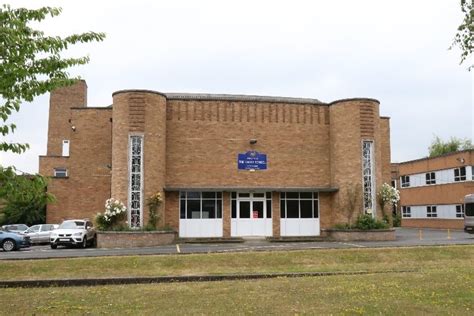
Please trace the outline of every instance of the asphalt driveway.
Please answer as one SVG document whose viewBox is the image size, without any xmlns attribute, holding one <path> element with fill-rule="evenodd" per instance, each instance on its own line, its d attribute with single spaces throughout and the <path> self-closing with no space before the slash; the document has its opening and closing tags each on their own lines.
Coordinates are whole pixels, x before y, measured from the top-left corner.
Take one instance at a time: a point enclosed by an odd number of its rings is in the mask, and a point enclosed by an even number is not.
<svg viewBox="0 0 474 316">
<path fill-rule="evenodd" d="M 271 242 L 261 239 L 249 239 L 242 243 L 179 244 L 156 247 L 122 249 L 116 248 L 89 248 L 85 249 L 65 248 L 51 249 L 49 245 L 33 246 L 19 251 L 9 252 L 0 251 L 0 260 L 13 259 L 34 259 L 57 258 L 84 257 L 109 256 L 138 255 L 179 254 L 228 252 L 265 251 L 292 250 L 316 249 L 347 248 L 369 248 L 392 247 L 407 247 L 441 245 L 469 244 L 474 245 L 474 236 L 459 230 L 449 230 L 429 229 L 422 230 L 407 228 L 397 228 L 395 241 L 353 242 L 333 242 L 325 241 L 303 242 Z"/>
</svg>

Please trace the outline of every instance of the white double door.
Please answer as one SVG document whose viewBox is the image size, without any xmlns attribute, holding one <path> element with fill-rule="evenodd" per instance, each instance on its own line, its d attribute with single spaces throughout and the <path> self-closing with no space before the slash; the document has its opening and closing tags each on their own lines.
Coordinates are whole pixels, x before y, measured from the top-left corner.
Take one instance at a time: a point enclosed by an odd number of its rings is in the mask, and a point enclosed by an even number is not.
<svg viewBox="0 0 474 316">
<path fill-rule="evenodd" d="M 255 197 L 252 193 L 247 197 L 237 197 L 236 206 L 235 218 L 231 218 L 231 236 L 235 237 L 250 236 L 272 236 L 272 225 L 271 212 L 267 212 L 267 205 L 265 197 Z"/>
</svg>

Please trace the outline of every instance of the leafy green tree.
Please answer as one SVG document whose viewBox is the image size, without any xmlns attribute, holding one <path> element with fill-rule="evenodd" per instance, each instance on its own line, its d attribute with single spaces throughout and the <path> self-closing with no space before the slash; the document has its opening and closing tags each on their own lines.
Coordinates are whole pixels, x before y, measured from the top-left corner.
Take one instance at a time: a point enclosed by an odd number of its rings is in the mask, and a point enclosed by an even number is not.
<svg viewBox="0 0 474 316">
<path fill-rule="evenodd" d="M 443 141 L 440 137 L 436 136 L 435 137 L 428 149 L 429 151 L 429 157 L 434 157 L 449 153 L 454 152 L 461 150 L 465 150 L 474 149 L 474 145 L 470 139 L 460 139 L 455 137 L 451 137 L 449 141 Z"/>
<path fill-rule="evenodd" d="M 474 49 L 474 9 L 472 0 L 460 0 L 461 11 L 462 11 L 464 15 L 462 23 L 458 27 L 457 31 L 450 49 L 456 46 L 461 49 L 461 64 L 473 53 Z M 470 65 L 468 68 L 469 72 L 474 66 L 474 65 Z"/>
<path fill-rule="evenodd" d="M 58 36 L 47 36 L 41 31 L 29 26 L 30 22 L 40 22 L 49 16 L 54 17 L 61 13 L 61 8 L 44 7 L 34 10 L 23 8 L 14 9 L 7 5 L 3 5 L 0 9 L 0 122 L 0 135 L 5 136 L 17 129 L 14 123 L 6 123 L 10 115 L 14 112 L 19 112 L 22 101 L 31 102 L 36 97 L 51 91 L 56 88 L 72 84 L 77 81 L 80 77 L 70 77 L 67 70 L 71 67 L 88 63 L 89 57 L 69 58 L 63 58 L 60 54 L 70 46 L 79 43 L 102 41 L 105 37 L 104 33 L 89 32 L 80 34 L 74 34 L 63 38 Z M 0 151 L 9 151 L 20 154 L 29 148 L 28 144 L 10 143 L 0 138 Z"/>
<path fill-rule="evenodd" d="M 17 175 L 13 167 L 6 168 L 0 167 L 0 198 L 3 202 L 3 215 L 1 219 L 1 224 L 20 223 L 31 225 L 44 222 L 45 218 L 46 205 L 54 201 L 54 197 L 47 192 L 47 179 L 40 175 Z"/>
</svg>

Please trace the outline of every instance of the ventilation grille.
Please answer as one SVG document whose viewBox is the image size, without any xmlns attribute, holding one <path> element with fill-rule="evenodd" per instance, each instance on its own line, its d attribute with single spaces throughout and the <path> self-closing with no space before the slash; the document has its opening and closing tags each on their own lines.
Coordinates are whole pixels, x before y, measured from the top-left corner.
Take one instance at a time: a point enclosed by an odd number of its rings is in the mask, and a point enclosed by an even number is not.
<svg viewBox="0 0 474 316">
<path fill-rule="evenodd" d="M 373 138 L 374 136 L 374 108 L 372 104 L 361 104 L 360 109 L 360 128 L 361 138 Z"/>
<path fill-rule="evenodd" d="M 130 97 L 129 102 L 129 130 L 132 132 L 143 132 L 145 125 L 145 101 L 143 97 Z"/>
</svg>

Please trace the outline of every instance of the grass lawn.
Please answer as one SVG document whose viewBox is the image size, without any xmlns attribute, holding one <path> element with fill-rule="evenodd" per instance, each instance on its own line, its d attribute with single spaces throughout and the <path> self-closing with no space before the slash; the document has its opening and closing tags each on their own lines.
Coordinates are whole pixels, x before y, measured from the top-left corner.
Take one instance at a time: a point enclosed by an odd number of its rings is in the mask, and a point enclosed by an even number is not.
<svg viewBox="0 0 474 316">
<path fill-rule="evenodd" d="M 281 278 L 260 280 L 113 286 L 32 288 L 24 289 L 20 288 L 0 289 L 0 314 L 170 314 L 305 314 L 434 314 L 471 315 L 474 310 L 474 246 L 451 246 L 412 248 L 325 250 L 286 252 L 153 256 L 102 258 L 58 259 L 27 261 L 0 261 L 0 279 L 55 278 L 64 277 L 73 278 L 116 275 L 121 276 L 212 274 L 248 272 L 335 271 L 360 270 L 417 269 L 417 272 L 294 278 Z"/>
</svg>

